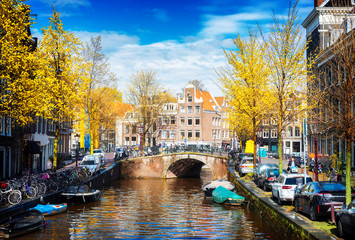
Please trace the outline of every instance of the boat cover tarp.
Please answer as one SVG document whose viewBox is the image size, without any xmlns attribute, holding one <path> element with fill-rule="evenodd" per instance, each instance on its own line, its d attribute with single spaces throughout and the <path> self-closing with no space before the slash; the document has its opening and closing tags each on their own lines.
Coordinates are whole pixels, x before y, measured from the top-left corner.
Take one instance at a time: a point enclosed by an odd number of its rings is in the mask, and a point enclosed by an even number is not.
<svg viewBox="0 0 355 240">
<path fill-rule="evenodd" d="M 66 204 L 56 204 L 58 205 L 50 204 L 45 205 L 39 204 L 35 207 L 31 209 L 35 209 L 41 212 L 46 215 L 49 215 L 62 212 L 67 206 Z"/>
<path fill-rule="evenodd" d="M 222 203 L 229 199 L 229 198 L 244 201 L 244 197 L 241 196 L 234 192 L 230 191 L 222 186 L 220 186 L 216 188 L 212 193 L 213 200 L 218 203 Z"/>
</svg>

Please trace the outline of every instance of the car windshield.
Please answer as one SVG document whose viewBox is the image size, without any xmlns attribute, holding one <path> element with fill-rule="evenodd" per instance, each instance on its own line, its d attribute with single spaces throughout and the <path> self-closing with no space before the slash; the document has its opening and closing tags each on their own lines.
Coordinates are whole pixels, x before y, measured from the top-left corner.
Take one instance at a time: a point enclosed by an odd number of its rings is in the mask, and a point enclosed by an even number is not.
<svg viewBox="0 0 355 240">
<path fill-rule="evenodd" d="M 287 178 L 285 184 L 288 185 L 297 185 L 297 179 L 301 179 L 302 181 L 302 185 L 305 184 L 304 181 L 304 177 L 302 176 L 300 177 L 295 177 Z M 309 182 L 312 182 L 312 179 L 309 177 L 307 177 L 306 180 L 307 184 Z"/>
<path fill-rule="evenodd" d="M 102 150 L 93 150 L 93 153 L 102 153 Z"/>
<path fill-rule="evenodd" d="M 93 160 L 85 160 L 87 161 L 83 161 L 82 160 L 81 165 L 95 165 L 95 161 Z"/>
<path fill-rule="evenodd" d="M 346 188 L 344 184 L 340 183 L 326 182 L 322 183 L 319 183 L 323 189 L 323 190 L 328 191 L 345 191 Z"/>
<path fill-rule="evenodd" d="M 277 169 L 272 169 L 268 170 L 269 172 L 269 176 L 278 176 L 279 174 L 279 170 Z"/>
</svg>

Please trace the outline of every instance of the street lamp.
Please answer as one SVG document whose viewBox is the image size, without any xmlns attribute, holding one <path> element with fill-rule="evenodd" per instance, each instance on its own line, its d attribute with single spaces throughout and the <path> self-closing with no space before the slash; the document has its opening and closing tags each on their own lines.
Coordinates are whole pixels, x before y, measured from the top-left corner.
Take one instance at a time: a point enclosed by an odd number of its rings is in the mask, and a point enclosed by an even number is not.
<svg viewBox="0 0 355 240">
<path fill-rule="evenodd" d="M 315 179 L 316 183 L 318 180 L 318 131 L 319 131 L 317 122 L 315 121 L 313 121 L 310 125 L 311 134 L 313 135 L 314 141 L 314 147 L 315 157 L 315 161 L 314 165 L 315 165 L 314 169 L 315 175 Z"/>
<path fill-rule="evenodd" d="M 260 129 L 257 130 L 257 134 L 259 145 L 259 153 L 258 151 L 259 155 L 259 164 L 261 164 L 261 134 L 262 130 Z"/>
<path fill-rule="evenodd" d="M 77 132 L 74 136 L 76 143 L 76 171 L 78 167 L 78 161 L 79 153 L 80 143 L 79 145 L 80 136 Z"/>
</svg>

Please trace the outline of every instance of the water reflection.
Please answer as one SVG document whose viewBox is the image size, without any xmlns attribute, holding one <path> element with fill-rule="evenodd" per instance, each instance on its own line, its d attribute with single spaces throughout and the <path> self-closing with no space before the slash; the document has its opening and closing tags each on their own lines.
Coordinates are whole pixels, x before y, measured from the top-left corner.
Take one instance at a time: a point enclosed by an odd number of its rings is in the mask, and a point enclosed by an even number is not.
<svg viewBox="0 0 355 240">
<path fill-rule="evenodd" d="M 129 180 L 120 180 L 113 183 L 105 189 L 99 202 L 69 207 L 67 214 L 62 214 L 48 219 L 48 225 L 45 230 L 24 236 L 23 239 L 140 239 L 144 238 L 155 239 L 260 239 L 278 239 L 265 229 L 261 228 L 254 216 L 246 212 L 243 207 L 225 207 L 204 198 L 201 189 L 202 179 L 170 179 L 166 180 L 160 179 L 131 179 Z"/>
</svg>

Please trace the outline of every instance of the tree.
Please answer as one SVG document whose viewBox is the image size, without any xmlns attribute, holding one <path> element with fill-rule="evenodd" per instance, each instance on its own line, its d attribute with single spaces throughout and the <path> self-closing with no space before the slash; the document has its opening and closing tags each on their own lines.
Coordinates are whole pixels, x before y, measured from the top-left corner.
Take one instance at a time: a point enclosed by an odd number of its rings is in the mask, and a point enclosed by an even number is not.
<svg viewBox="0 0 355 240">
<path fill-rule="evenodd" d="M 45 110 L 41 112 L 43 117 L 52 120 L 55 124 L 55 135 L 53 159 L 53 169 L 57 168 L 58 141 L 61 125 L 73 119 L 74 115 L 74 109 L 78 100 L 77 96 L 78 90 L 78 79 L 79 65 L 78 52 L 80 45 L 79 39 L 75 37 L 73 33 L 68 32 L 63 29 L 63 25 L 60 18 L 60 14 L 53 8 L 53 15 L 50 19 L 50 25 L 46 28 L 42 28 L 43 34 L 43 38 L 38 47 L 38 54 L 39 68 L 36 72 L 37 76 L 46 85 L 45 98 Z"/>
<path fill-rule="evenodd" d="M 25 125 L 34 121 L 36 114 L 42 110 L 44 105 L 42 101 L 45 97 L 43 89 L 44 86 L 40 79 L 34 77 L 34 72 L 37 66 L 37 63 L 34 52 L 36 45 L 36 41 L 30 37 L 30 28 L 31 24 L 29 14 L 30 13 L 29 6 L 25 4 L 23 0 L 2 0 L 0 7 L 0 75 L 1 83 L 0 88 L 2 100 L 0 102 L 0 115 L 3 117 L 8 116 L 14 122 L 20 125 Z"/>
<path fill-rule="evenodd" d="M 205 87 L 204 83 L 201 81 L 196 79 L 188 82 L 189 84 L 193 84 L 196 88 L 196 90 L 201 91 L 207 91 L 207 89 Z"/>
<path fill-rule="evenodd" d="M 121 93 L 116 90 L 116 86 L 117 78 L 110 70 L 110 65 L 108 62 L 108 58 L 102 53 L 101 36 L 94 38 L 92 36 L 90 42 L 86 44 L 81 53 L 83 60 L 83 62 L 80 87 L 81 85 L 81 108 L 85 110 L 84 114 L 81 114 L 81 121 L 84 121 L 88 127 L 91 139 L 91 144 L 90 146 L 91 154 L 93 154 L 93 149 L 98 147 L 98 128 L 104 123 L 108 123 L 107 119 L 113 122 L 113 117 L 115 112 L 110 103 L 122 100 Z M 86 133 L 81 132 L 81 136 Z"/>
<path fill-rule="evenodd" d="M 249 32 L 249 39 L 242 39 L 240 35 L 233 41 L 237 50 L 228 51 L 224 50 L 230 68 L 225 68 L 218 72 L 219 75 L 218 80 L 224 92 L 229 99 L 229 103 L 235 113 L 231 115 L 236 125 L 244 128 L 243 134 L 253 138 L 254 142 L 254 152 L 256 153 L 256 135 L 257 131 L 260 126 L 262 121 L 270 111 L 274 102 L 274 96 L 270 91 L 270 87 L 269 70 L 264 53 L 266 49 L 266 44 L 258 42 L 257 36 Z M 254 156 L 254 169 L 256 166 L 256 154 Z"/>
<path fill-rule="evenodd" d="M 142 146 L 143 150 L 145 146 L 145 140 L 148 132 L 154 129 L 154 125 L 158 124 L 158 120 L 162 113 L 164 104 L 168 102 L 169 96 L 162 88 L 159 83 L 156 77 L 156 73 L 150 70 L 141 70 L 133 74 L 130 81 L 128 91 L 128 97 L 131 104 L 135 105 L 134 114 L 136 116 L 138 125 L 141 125 L 142 131 Z"/>
<path fill-rule="evenodd" d="M 309 113 L 311 121 L 318 129 L 318 133 L 321 133 L 321 139 L 330 139 L 330 142 L 345 142 L 345 160 L 346 204 L 351 203 L 351 157 L 352 159 L 351 147 L 355 139 L 355 126 L 354 103 L 355 90 L 354 86 L 355 64 L 355 36 L 353 31 L 346 31 L 349 29 L 353 30 L 354 28 L 352 16 L 355 10 L 352 7 L 347 10 L 347 14 L 341 15 L 342 23 L 336 22 L 332 23 L 332 28 L 328 31 L 333 37 L 327 48 L 322 49 L 318 49 L 319 53 L 315 58 L 316 66 L 312 69 L 314 78 L 308 84 L 310 101 L 315 103 L 313 107 Z M 331 1 L 333 7 L 343 7 L 346 2 L 340 1 Z M 351 6 L 349 1 L 347 6 Z"/>
<path fill-rule="evenodd" d="M 273 22 L 269 27 L 269 32 L 268 36 L 262 35 L 267 45 L 266 51 L 268 60 L 267 63 L 271 73 L 270 77 L 272 89 L 276 97 L 275 110 L 273 116 L 278 124 L 278 133 L 279 169 L 282 173 L 283 147 L 283 143 L 282 134 L 290 123 L 301 117 L 304 110 L 304 104 L 306 97 L 306 78 L 309 66 L 304 56 L 307 46 L 303 38 L 299 23 L 297 6 L 298 0 L 294 2 L 290 1 L 290 5 L 288 10 L 288 14 L 286 18 L 280 18 L 274 15 Z"/>
</svg>

